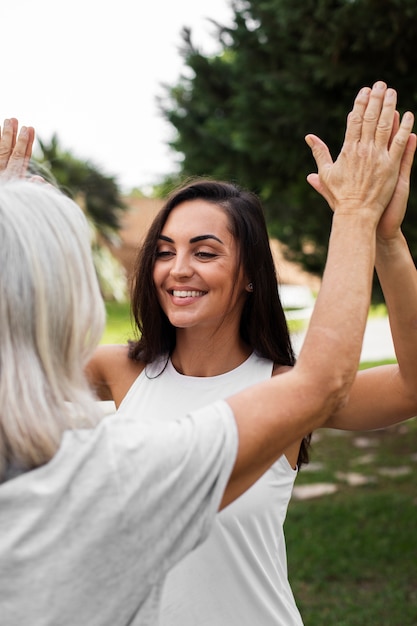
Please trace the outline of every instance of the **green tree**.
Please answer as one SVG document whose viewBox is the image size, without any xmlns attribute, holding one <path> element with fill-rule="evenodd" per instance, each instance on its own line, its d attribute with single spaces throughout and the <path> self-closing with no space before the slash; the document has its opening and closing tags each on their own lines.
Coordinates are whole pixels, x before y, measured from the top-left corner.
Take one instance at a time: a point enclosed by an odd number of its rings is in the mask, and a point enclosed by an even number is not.
<svg viewBox="0 0 417 626">
<path fill-rule="evenodd" d="M 115 178 L 102 173 L 99 168 L 89 161 L 79 159 L 70 152 L 61 148 L 57 135 L 53 135 L 49 143 L 44 142 L 39 139 L 40 155 L 36 157 L 35 162 L 46 176 L 51 175 L 62 191 L 72 198 L 78 201 L 94 224 L 101 236 L 107 239 L 112 239 L 119 226 L 120 213 L 126 209 Z"/>
<path fill-rule="evenodd" d="M 416 72 L 414 66 L 417 5 L 414 0 L 233 0 L 234 19 L 230 28 L 216 24 L 221 52 L 215 56 L 205 56 L 193 43 L 191 30 L 184 29 L 182 51 L 187 71 L 175 86 L 168 87 L 160 109 L 177 131 L 172 147 L 183 154 L 182 176 L 203 175 L 233 180 L 257 192 L 263 200 L 270 233 L 289 245 L 293 259 L 301 261 L 308 270 L 319 273 L 323 271 L 331 214 L 327 205 L 305 181 L 306 175 L 315 169 L 315 164 L 304 140 L 306 133 L 313 132 L 325 140 L 334 156 L 338 154 L 353 96 L 360 88 L 381 79 L 399 91 L 399 110 L 417 110 Z M 415 259 L 417 255 L 417 229 L 408 215 L 405 230 Z M 416 194 L 410 200 L 409 215 L 417 208 Z"/>
</svg>

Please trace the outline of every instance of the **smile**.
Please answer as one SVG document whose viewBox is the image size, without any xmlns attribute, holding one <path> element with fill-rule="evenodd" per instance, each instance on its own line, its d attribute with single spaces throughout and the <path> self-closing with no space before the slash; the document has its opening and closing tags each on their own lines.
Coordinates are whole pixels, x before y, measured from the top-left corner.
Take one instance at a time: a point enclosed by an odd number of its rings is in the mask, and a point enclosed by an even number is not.
<svg viewBox="0 0 417 626">
<path fill-rule="evenodd" d="M 187 291 L 173 290 L 172 293 L 173 296 L 182 298 L 193 297 L 199 297 L 203 296 L 208 292 L 198 291 Z"/>
</svg>

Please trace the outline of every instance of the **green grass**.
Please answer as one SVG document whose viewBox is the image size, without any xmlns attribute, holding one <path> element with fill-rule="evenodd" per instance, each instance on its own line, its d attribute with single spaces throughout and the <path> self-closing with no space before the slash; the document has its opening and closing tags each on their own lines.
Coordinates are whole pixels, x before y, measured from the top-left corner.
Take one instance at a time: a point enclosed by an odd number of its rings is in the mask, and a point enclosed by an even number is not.
<svg viewBox="0 0 417 626">
<path fill-rule="evenodd" d="M 106 327 L 101 340 L 101 344 L 110 344 L 115 343 L 126 344 L 129 339 L 133 338 L 133 327 L 130 316 L 130 302 L 125 302 L 121 303 L 115 302 L 106 302 L 107 320 Z"/>
<path fill-rule="evenodd" d="M 387 309 L 385 304 L 383 303 L 379 303 L 381 304 L 371 304 L 369 311 L 369 316 L 372 317 L 385 317 L 387 314 Z"/>
<path fill-rule="evenodd" d="M 396 359 L 384 359 L 386 360 L 382 360 L 377 363 L 373 362 L 364 361 L 359 364 L 359 369 L 361 370 L 378 365 L 388 364 L 392 364 L 396 363 Z"/>
<path fill-rule="evenodd" d="M 334 494 L 308 500 L 291 500 L 285 526 L 288 552 L 289 577 L 295 596 L 306 626 L 417 626 L 417 420 L 413 419 L 403 424 L 377 431 L 360 433 L 340 432 L 322 429 L 313 438 L 311 460 L 317 471 L 301 470 L 295 486 L 321 482 L 337 483 L 338 491 Z M 361 474 L 370 481 L 362 486 L 349 486 L 343 476 L 349 473 Z M 410 473 L 391 477 L 386 475 L 386 468 L 394 469 L 407 467 Z M 358 440 L 368 444 L 365 448 L 355 445 Z"/>
</svg>

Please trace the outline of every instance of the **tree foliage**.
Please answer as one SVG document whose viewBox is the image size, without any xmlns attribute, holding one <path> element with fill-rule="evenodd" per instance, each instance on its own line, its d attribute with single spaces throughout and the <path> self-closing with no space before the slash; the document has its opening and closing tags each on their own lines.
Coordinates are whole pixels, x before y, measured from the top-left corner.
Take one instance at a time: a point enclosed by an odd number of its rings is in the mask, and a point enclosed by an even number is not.
<svg viewBox="0 0 417 626">
<path fill-rule="evenodd" d="M 127 299 L 127 285 L 126 274 L 120 263 L 111 253 L 109 247 L 105 244 L 110 242 L 117 245 L 120 241 L 118 233 L 120 212 L 127 208 L 121 196 L 115 178 L 105 175 L 94 165 L 89 161 L 85 161 L 75 157 L 72 153 L 61 148 L 57 136 L 53 135 L 49 145 L 38 138 L 41 154 L 33 160 L 30 167 L 34 173 L 42 175 L 46 180 L 59 187 L 61 191 L 76 201 L 84 211 L 91 227 L 92 235 L 91 247 L 94 261 L 102 294 L 105 299 L 122 301 Z"/>
<path fill-rule="evenodd" d="M 176 85 L 167 88 L 166 99 L 161 102 L 162 113 L 178 131 L 171 147 L 183 154 L 182 176 L 203 175 L 236 181 L 258 193 L 263 200 L 270 232 L 289 245 L 294 259 L 301 260 L 307 270 L 320 273 L 323 269 L 332 214 L 326 203 L 306 182 L 306 175 L 315 169 L 315 163 L 304 141 L 305 135 L 312 131 L 327 143 L 334 158 L 339 152 L 343 137 L 347 113 L 351 108 L 354 96 L 361 87 L 382 79 L 399 91 L 399 110 L 417 110 L 417 83 L 415 79 L 415 32 L 417 21 L 417 5 L 414 0 L 233 0 L 234 19 L 230 28 L 216 24 L 221 53 L 206 57 L 194 44 L 190 30 L 184 28 L 182 53 L 187 71 Z M 413 253 L 417 256 L 417 228 L 410 217 L 417 208 L 417 199 L 414 191 L 404 229 Z M 415 177 L 412 188 L 417 189 Z"/>
<path fill-rule="evenodd" d="M 38 139 L 41 155 L 35 160 L 42 169 L 42 174 L 52 177 L 61 190 L 80 204 L 101 235 L 106 239 L 113 239 L 119 226 L 119 213 L 127 208 L 123 201 L 115 178 L 104 174 L 93 164 L 89 161 L 82 160 L 60 147 L 58 138 L 55 134 L 48 144 Z"/>
</svg>

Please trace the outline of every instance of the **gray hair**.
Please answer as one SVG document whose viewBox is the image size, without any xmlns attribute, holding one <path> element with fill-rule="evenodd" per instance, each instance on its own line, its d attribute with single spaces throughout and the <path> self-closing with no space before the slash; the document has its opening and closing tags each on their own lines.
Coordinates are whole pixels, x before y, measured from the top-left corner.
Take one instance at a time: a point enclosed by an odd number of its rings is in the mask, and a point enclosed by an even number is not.
<svg viewBox="0 0 417 626">
<path fill-rule="evenodd" d="M 84 369 L 103 333 L 105 313 L 91 254 L 89 227 L 81 209 L 71 200 L 50 185 L 19 180 L 0 184 L 0 482 L 11 466 L 26 470 L 48 462 L 58 449 L 65 429 L 93 424 L 98 419 L 98 407 L 84 374 Z"/>
</svg>

